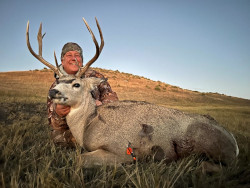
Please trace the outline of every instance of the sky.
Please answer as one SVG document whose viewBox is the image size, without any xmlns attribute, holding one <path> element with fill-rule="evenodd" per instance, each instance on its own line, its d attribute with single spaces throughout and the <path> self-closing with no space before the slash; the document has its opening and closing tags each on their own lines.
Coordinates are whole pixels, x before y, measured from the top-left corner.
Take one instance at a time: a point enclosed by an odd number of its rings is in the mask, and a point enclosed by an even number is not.
<svg viewBox="0 0 250 188">
<path fill-rule="evenodd" d="M 0 72 L 42 69 L 46 67 L 31 55 L 26 45 L 26 28 L 28 19 L 30 23 L 30 42 L 34 50 L 38 53 L 38 45 L 36 37 L 41 21 L 43 25 L 43 31 L 46 35 L 43 40 L 43 58 L 55 66 L 53 54 L 55 50 L 59 61 L 63 45 L 68 42 L 77 42 L 83 49 L 83 54 L 85 63 L 95 55 L 95 46 L 89 33 L 82 20 L 83 16 L 87 20 L 97 39 L 100 43 L 98 31 L 95 22 L 95 17 L 97 17 L 103 33 L 105 44 L 102 53 L 97 61 L 92 66 L 106 69 L 117 70 L 121 72 L 130 73 L 190 90 L 204 92 L 213 92 L 241 98 L 250 99 L 250 0 L 244 0 L 125 0 L 42 0 L 0 0 L 0 57 Z"/>
</svg>

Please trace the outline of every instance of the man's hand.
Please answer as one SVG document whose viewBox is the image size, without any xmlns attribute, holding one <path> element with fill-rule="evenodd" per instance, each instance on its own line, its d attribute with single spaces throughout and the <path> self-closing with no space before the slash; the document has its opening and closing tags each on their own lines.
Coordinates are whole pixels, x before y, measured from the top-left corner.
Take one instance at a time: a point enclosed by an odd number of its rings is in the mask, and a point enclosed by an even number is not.
<svg viewBox="0 0 250 188">
<path fill-rule="evenodd" d="M 59 115 L 61 117 L 65 117 L 70 111 L 70 106 L 68 106 L 57 104 L 56 107 L 55 111 L 57 115 Z"/>
</svg>

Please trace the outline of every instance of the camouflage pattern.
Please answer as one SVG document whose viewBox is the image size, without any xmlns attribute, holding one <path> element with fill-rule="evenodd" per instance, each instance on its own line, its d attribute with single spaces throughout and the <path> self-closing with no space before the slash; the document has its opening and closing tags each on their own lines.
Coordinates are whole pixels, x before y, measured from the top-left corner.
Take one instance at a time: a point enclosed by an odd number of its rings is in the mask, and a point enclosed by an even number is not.
<svg viewBox="0 0 250 188">
<path fill-rule="evenodd" d="M 65 117 L 60 117 L 56 114 L 55 109 L 55 105 L 52 100 L 48 97 L 47 100 L 47 108 L 49 125 L 51 126 L 52 130 L 51 137 L 54 143 L 58 145 L 73 147 L 75 146 L 75 140 L 71 133 L 67 124 L 66 119 Z M 106 103 L 108 103 L 119 100 L 116 93 L 112 91 L 111 87 L 108 82 L 103 82 L 105 83 L 100 84 L 97 89 L 92 92 L 92 95 L 95 99 L 100 101 L 105 104 Z M 89 68 L 83 76 L 83 78 L 90 77 L 104 78 L 104 76 L 100 73 L 94 70 L 90 69 Z M 56 81 L 51 85 L 50 89 L 54 88 L 57 84 L 57 78 Z"/>
</svg>

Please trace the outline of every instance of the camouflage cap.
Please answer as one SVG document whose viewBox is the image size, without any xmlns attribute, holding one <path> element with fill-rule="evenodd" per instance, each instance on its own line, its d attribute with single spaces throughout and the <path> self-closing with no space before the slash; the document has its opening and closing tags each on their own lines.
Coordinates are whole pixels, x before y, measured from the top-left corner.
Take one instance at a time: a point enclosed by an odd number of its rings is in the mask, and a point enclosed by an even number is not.
<svg viewBox="0 0 250 188">
<path fill-rule="evenodd" d="M 69 42 L 65 44 L 62 49 L 61 56 L 61 60 L 62 60 L 64 55 L 69 51 L 75 51 L 79 52 L 79 53 L 81 56 L 83 60 L 83 56 L 82 49 L 77 43 Z"/>
</svg>

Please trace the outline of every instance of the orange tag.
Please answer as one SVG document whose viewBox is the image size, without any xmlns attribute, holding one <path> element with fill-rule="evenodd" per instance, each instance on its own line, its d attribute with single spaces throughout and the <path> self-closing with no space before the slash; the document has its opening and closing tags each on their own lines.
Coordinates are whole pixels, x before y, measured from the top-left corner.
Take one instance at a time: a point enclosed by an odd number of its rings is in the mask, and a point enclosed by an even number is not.
<svg viewBox="0 0 250 188">
<path fill-rule="evenodd" d="M 132 151 L 132 148 L 128 147 L 127 150 L 127 154 L 130 155 L 131 155 Z"/>
</svg>

